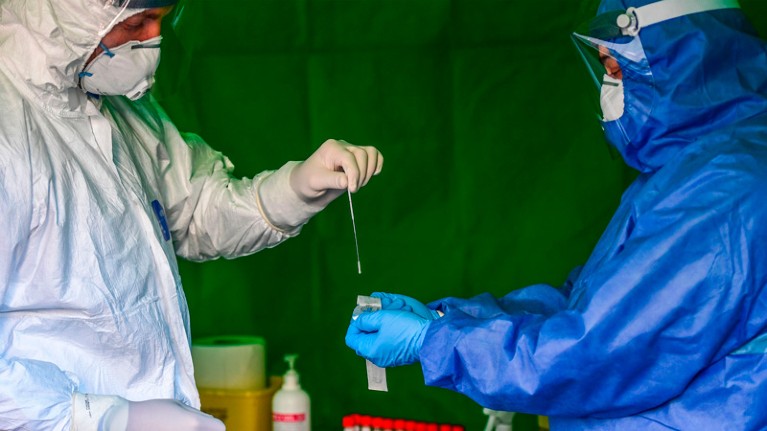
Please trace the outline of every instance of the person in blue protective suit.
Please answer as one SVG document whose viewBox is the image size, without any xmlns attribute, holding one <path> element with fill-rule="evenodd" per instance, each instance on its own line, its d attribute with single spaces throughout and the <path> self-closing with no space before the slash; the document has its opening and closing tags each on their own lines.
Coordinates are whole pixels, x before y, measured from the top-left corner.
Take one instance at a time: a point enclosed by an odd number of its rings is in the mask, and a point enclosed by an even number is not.
<svg viewBox="0 0 767 431">
<path fill-rule="evenodd" d="M 382 368 L 420 362 L 427 384 L 457 390 L 490 409 L 548 415 L 553 430 L 767 430 L 767 300 L 767 49 L 733 0 L 603 0 L 596 18 L 572 37 L 586 60 L 598 65 L 591 71 L 600 90 L 604 132 L 627 163 L 641 173 L 623 195 L 621 204 L 585 265 L 574 271 L 565 286 L 532 285 L 497 298 L 485 293 L 471 299 L 447 298 L 425 305 L 408 296 L 375 293 L 383 299 L 383 310 L 363 314 L 350 323 L 345 342 L 359 354 Z"/>
<path fill-rule="evenodd" d="M 223 431 L 224 423 L 200 412 L 191 356 L 188 312 L 175 255 L 197 261 L 250 254 L 297 235 L 304 223 L 347 189 L 354 193 L 380 171 L 383 160 L 378 150 L 329 139 L 304 162 L 289 162 L 277 171 L 262 172 L 254 178 L 233 179 L 231 162 L 195 135 L 180 133 L 148 92 L 159 60 L 161 22 L 177 0 L 0 0 L 0 291 L 0 429 L 47 431 Z"/>
</svg>

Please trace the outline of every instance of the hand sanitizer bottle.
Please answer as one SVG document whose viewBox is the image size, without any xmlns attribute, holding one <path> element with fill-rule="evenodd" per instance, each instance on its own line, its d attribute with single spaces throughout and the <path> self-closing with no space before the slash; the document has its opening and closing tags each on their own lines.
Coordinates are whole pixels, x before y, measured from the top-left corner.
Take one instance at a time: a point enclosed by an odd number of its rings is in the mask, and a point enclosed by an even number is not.
<svg viewBox="0 0 767 431">
<path fill-rule="evenodd" d="M 302 390 L 299 381 L 299 374 L 295 371 L 294 366 L 297 355 L 294 354 L 285 356 L 285 361 L 289 364 L 289 369 L 285 374 L 281 389 L 276 392 L 272 401 L 273 431 L 310 431 L 310 400 L 308 394 Z"/>
</svg>

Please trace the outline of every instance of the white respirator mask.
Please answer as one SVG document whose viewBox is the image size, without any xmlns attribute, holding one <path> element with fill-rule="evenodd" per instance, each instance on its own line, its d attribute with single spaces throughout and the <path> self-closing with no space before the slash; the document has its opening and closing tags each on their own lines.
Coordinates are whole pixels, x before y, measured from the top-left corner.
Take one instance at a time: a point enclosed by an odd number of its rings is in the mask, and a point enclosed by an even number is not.
<svg viewBox="0 0 767 431">
<path fill-rule="evenodd" d="M 604 121 L 613 121 L 618 119 L 624 114 L 624 92 L 622 79 L 617 79 L 613 78 L 608 75 L 604 75 L 601 87 L 600 100 L 601 111 L 602 111 Z"/>
<path fill-rule="evenodd" d="M 79 75 L 81 88 L 89 93 L 99 95 L 123 95 L 132 100 L 137 100 L 149 91 L 154 82 L 154 76 L 160 60 L 160 43 L 163 36 L 159 36 L 143 41 L 130 41 L 122 45 L 110 49 L 101 44 L 103 50 Z"/>
</svg>

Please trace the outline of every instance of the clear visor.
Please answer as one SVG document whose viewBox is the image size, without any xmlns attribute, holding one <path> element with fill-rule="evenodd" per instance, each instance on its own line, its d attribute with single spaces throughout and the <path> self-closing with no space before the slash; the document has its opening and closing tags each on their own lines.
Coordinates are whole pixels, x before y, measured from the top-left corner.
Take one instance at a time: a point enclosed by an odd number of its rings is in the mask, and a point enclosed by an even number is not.
<svg viewBox="0 0 767 431">
<path fill-rule="evenodd" d="M 591 99 L 595 114 L 602 123 L 609 142 L 615 143 L 616 133 L 622 135 L 621 142 L 630 142 L 635 130 L 647 120 L 647 114 L 652 106 L 652 97 L 653 79 L 647 58 L 639 37 L 627 35 L 615 23 L 622 12 L 613 12 L 600 15 L 580 28 L 580 32 L 572 33 L 572 39 L 579 55 L 586 66 L 588 79 L 595 88 Z M 608 145 L 614 157 L 614 148 Z"/>
<path fill-rule="evenodd" d="M 169 17 L 169 21 L 173 29 L 176 34 L 183 34 L 189 32 L 193 33 L 194 31 L 189 27 L 193 27 L 198 23 L 186 7 L 186 2 L 180 1 L 176 6 Z"/>
<path fill-rule="evenodd" d="M 605 107 L 605 98 L 616 89 L 612 87 L 619 87 L 622 92 L 624 88 L 625 80 L 630 80 L 634 83 L 641 83 L 645 86 L 652 85 L 653 80 L 651 70 L 640 41 L 638 37 L 620 37 L 611 41 L 574 33 L 572 39 L 578 52 L 586 67 L 591 83 L 595 86 L 597 91 L 593 93 L 596 106 L 603 111 Z M 616 119 L 614 113 L 601 112 L 600 119 L 607 121 Z"/>
<path fill-rule="evenodd" d="M 651 74 L 647 58 L 639 37 L 622 35 L 621 28 L 614 23 L 621 12 L 611 12 L 600 15 L 583 26 L 576 32 L 572 34 L 572 39 L 581 58 L 584 62 L 597 87 L 601 87 L 603 76 L 608 75 L 616 79 L 622 79 L 622 75 L 649 78 Z"/>
</svg>

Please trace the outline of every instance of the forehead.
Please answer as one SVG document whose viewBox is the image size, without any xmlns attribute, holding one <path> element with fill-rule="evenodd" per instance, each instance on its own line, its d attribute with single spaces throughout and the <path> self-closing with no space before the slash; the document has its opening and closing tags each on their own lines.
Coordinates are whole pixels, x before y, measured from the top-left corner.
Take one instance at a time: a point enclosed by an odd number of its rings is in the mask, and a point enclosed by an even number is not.
<svg viewBox="0 0 767 431">
<path fill-rule="evenodd" d="M 148 19 L 152 20 L 161 19 L 172 11 L 173 6 L 165 6 L 167 7 L 162 7 L 146 9 L 127 18 L 122 22 L 136 22 Z"/>
</svg>

